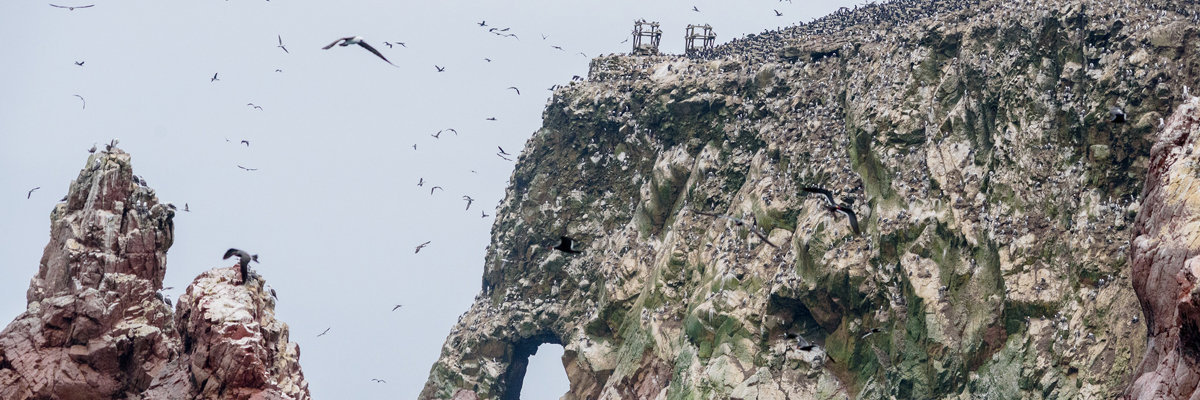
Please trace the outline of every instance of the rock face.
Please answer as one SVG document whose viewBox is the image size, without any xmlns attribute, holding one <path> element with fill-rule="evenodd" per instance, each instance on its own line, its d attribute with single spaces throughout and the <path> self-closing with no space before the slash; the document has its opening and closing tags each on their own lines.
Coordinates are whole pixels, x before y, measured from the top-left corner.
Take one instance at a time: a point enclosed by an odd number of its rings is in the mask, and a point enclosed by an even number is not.
<svg viewBox="0 0 1200 400">
<path fill-rule="evenodd" d="M 1200 288 L 1195 285 L 1200 276 L 1200 244 L 1196 240 L 1200 235 L 1200 183 L 1200 152 L 1193 151 L 1200 136 L 1200 98 L 1192 98 L 1172 114 L 1153 148 L 1143 196 L 1143 206 L 1133 226 L 1132 268 L 1133 284 L 1141 302 L 1151 340 L 1128 395 L 1133 399 L 1195 398 L 1200 380 Z"/>
<path fill-rule="evenodd" d="M 1197 5 L 1162 1 L 898 1 L 838 13 L 809 25 L 735 41 L 706 58 L 606 56 L 593 60 L 588 79 L 556 90 L 517 165 L 492 233 L 479 296 L 448 336 L 421 398 L 517 398 L 530 350 L 543 343 L 562 343 L 571 399 L 664 398 L 806 399 L 811 398 L 1115 398 L 1126 392 L 1145 353 L 1144 371 L 1191 365 L 1155 340 L 1147 354 L 1147 322 L 1142 313 L 1128 259 L 1132 234 L 1175 240 L 1172 276 L 1151 277 L 1177 299 L 1190 294 L 1192 284 L 1174 283 L 1194 237 L 1174 215 L 1158 219 L 1140 216 L 1143 178 L 1161 162 L 1150 154 L 1162 117 L 1183 101 L 1183 82 L 1196 82 Z M 828 211 L 822 198 L 801 190 L 811 185 L 826 188 L 856 213 L 863 234 L 854 235 L 844 215 Z M 584 253 L 574 256 L 550 250 L 560 234 L 577 238 Z M 1108 122 L 1112 105 L 1125 110 L 1127 123 Z M 1164 199 L 1181 216 L 1192 214 L 1183 200 Z M 1190 317 L 1183 306 L 1173 325 L 1186 327 Z M 1174 316 L 1175 300 L 1156 312 Z M 763 230 L 769 244 L 745 225 Z"/>
<path fill-rule="evenodd" d="M 51 238 L 27 295 L 28 308 L 0 333 L 0 399 L 99 399 L 103 398 L 154 399 L 222 398 L 227 399 L 307 399 L 307 388 L 296 362 L 299 350 L 287 342 L 286 326 L 272 318 L 272 298 L 262 292 L 262 280 L 236 288 L 218 278 L 228 274 L 225 268 L 200 276 L 181 301 L 179 314 L 174 316 L 161 294 L 167 251 L 172 244 L 174 210 L 158 201 L 153 190 L 132 174 L 129 155 L 114 148 L 91 156 L 65 198 L 51 214 Z"/>
</svg>

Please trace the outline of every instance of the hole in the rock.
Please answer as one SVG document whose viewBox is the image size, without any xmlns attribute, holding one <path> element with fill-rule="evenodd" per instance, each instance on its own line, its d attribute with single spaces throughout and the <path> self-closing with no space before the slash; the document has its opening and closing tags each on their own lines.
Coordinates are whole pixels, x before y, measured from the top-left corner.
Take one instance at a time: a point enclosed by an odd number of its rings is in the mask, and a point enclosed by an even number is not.
<svg viewBox="0 0 1200 400">
<path fill-rule="evenodd" d="M 558 399 L 569 390 L 569 382 L 562 361 L 564 350 L 561 345 L 547 343 L 539 346 L 535 354 L 529 357 L 529 361 L 519 399 L 528 400 Z"/>
</svg>

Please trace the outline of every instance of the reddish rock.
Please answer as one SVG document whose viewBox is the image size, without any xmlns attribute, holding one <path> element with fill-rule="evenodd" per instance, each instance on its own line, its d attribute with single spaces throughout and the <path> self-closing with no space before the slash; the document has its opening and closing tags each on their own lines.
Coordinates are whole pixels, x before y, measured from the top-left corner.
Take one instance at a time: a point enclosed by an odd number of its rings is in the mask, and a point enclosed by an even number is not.
<svg viewBox="0 0 1200 400">
<path fill-rule="evenodd" d="M 1193 151 L 1200 131 L 1200 98 L 1193 97 L 1178 108 L 1168 120 L 1152 150 L 1141 210 L 1137 217 L 1133 234 L 1131 258 L 1133 285 L 1142 306 L 1149 337 L 1147 350 L 1126 397 L 1132 399 L 1197 398 L 1200 379 L 1200 288 L 1195 287 L 1200 272 L 1200 240 L 1200 176 L 1196 173 L 1200 152 Z"/>
<path fill-rule="evenodd" d="M 299 349 L 287 341 L 287 326 L 273 319 L 273 299 L 264 293 L 261 279 L 236 288 L 227 283 L 228 267 L 204 273 L 187 291 L 176 316 L 159 294 L 165 272 L 166 253 L 173 241 L 173 209 L 158 202 L 153 190 L 134 181 L 129 155 L 118 149 L 93 154 L 70 188 L 65 202 L 58 204 L 51 215 L 51 237 L 27 294 L 28 308 L 0 333 L 0 399 L 94 399 L 111 398 L 148 399 L 211 398 L 248 399 L 306 399 L 310 397 L 297 361 Z M 233 322 L 219 314 L 218 310 L 243 310 Z"/>
</svg>

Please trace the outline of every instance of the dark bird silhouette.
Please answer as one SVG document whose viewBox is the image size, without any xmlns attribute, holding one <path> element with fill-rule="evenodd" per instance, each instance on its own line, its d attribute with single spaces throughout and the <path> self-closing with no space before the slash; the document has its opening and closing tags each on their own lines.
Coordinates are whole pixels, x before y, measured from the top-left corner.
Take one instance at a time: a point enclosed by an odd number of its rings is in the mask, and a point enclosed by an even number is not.
<svg viewBox="0 0 1200 400">
<path fill-rule="evenodd" d="M 401 308 L 404 306 L 401 304 L 396 304 L 391 311 L 396 311 L 396 310 Z"/>
<path fill-rule="evenodd" d="M 499 152 L 498 154 L 505 155 L 512 155 L 504 151 L 502 147 L 498 146 Z"/>
<path fill-rule="evenodd" d="M 387 382 L 386 380 L 378 379 L 373 379 L 375 378 L 371 379 L 372 382 L 381 383 L 382 383 L 386 384 Z"/>
<path fill-rule="evenodd" d="M 490 117 L 486 118 L 486 120 L 491 121 L 497 121 L 496 117 Z"/>
<path fill-rule="evenodd" d="M 463 198 L 463 200 L 467 201 L 467 205 L 465 210 L 469 210 L 469 208 L 473 202 L 475 200 L 469 196 L 464 195 Z"/>
<path fill-rule="evenodd" d="M 218 74 L 220 73 L 214 73 L 213 77 L 210 80 L 210 82 L 216 82 L 214 81 L 219 80 L 218 78 Z"/>
<path fill-rule="evenodd" d="M 86 109 L 86 101 L 81 95 L 75 94 L 74 96 L 79 98 L 82 102 L 82 109 Z"/>
<path fill-rule="evenodd" d="M 589 57 L 583 52 L 579 52 L 577 53 L 586 58 Z"/>
<path fill-rule="evenodd" d="M 273 72 L 281 73 L 284 71 L 281 69 L 275 69 L 275 71 Z"/>
<path fill-rule="evenodd" d="M 693 11 L 696 12 L 700 12 L 700 10 L 695 6 L 693 6 Z"/>
<path fill-rule="evenodd" d="M 772 247 L 778 248 L 778 246 L 771 242 L 768 238 L 766 233 L 753 222 L 734 217 L 721 214 L 711 213 L 696 210 L 692 210 L 694 213 L 707 216 L 726 219 L 732 221 L 738 226 L 745 226 L 752 232 L 766 243 Z"/>
<path fill-rule="evenodd" d="M 490 63 L 490 62 L 494 61 L 492 59 L 488 58 L 485 57 L 484 59 L 485 61 Z"/>
<path fill-rule="evenodd" d="M 487 20 L 480 21 L 482 22 L 477 23 L 478 26 L 483 27 L 487 26 L 486 21 Z"/>
<path fill-rule="evenodd" d="M 848 217 L 851 227 L 855 235 L 861 234 L 860 232 L 856 216 L 854 212 L 848 207 L 842 206 L 831 207 L 831 211 L 840 212 L 844 214 Z"/>
<path fill-rule="evenodd" d="M 836 204 L 832 193 L 828 190 L 820 188 L 814 187 L 804 187 L 801 189 L 805 192 L 814 193 L 823 195 L 827 206 L 832 207 L 836 206 Z"/>
<path fill-rule="evenodd" d="M 561 51 L 566 51 L 561 47 L 556 45 L 552 45 L 551 47 L 557 49 Z"/>
<path fill-rule="evenodd" d="M 237 165 L 237 167 L 243 170 L 248 171 L 256 171 L 259 169 L 255 168 L 249 168 L 239 165 Z"/>
<path fill-rule="evenodd" d="M 87 5 L 81 6 L 65 6 L 53 4 L 52 3 L 48 5 L 51 5 L 52 7 L 61 8 L 65 8 L 71 11 L 75 9 L 89 8 L 94 6 L 94 4 Z"/>
<path fill-rule="evenodd" d="M 183 211 L 186 212 L 190 212 L 190 209 L 188 203 L 185 202 L 185 206 Z"/>
<path fill-rule="evenodd" d="M 490 215 L 486 214 L 482 209 L 481 212 L 481 218 L 485 218 L 489 216 Z"/>
<path fill-rule="evenodd" d="M 826 203 L 824 207 L 831 212 L 840 212 L 847 216 L 853 232 L 857 236 L 860 232 L 856 215 L 848 204 L 836 204 L 831 192 L 825 189 L 814 187 L 803 187 L 802 190 L 806 192 L 821 194 Z"/>
<path fill-rule="evenodd" d="M 774 11 L 776 16 L 782 16 L 783 14 L 777 10 L 772 10 Z"/>
<path fill-rule="evenodd" d="M 427 241 L 423 243 L 417 246 L 416 246 L 414 254 L 420 253 L 419 252 L 419 251 L 431 243 L 431 241 Z"/>
<path fill-rule="evenodd" d="M 1124 123 L 1126 120 L 1126 115 L 1123 110 L 1118 107 L 1112 106 L 1109 111 L 1111 117 L 1110 122 L 1113 123 Z"/>
<path fill-rule="evenodd" d="M 356 36 L 351 37 L 346 37 L 338 39 L 321 49 L 327 50 L 336 45 L 339 46 L 344 47 L 356 44 L 374 54 L 389 64 L 395 66 L 394 64 L 373 47 L 365 42 L 362 37 Z"/>
<path fill-rule="evenodd" d="M 438 186 L 434 186 L 433 188 L 432 186 L 430 193 L 433 194 L 435 190 L 441 189 L 444 190 L 442 187 Z"/>
<path fill-rule="evenodd" d="M 505 157 L 505 156 L 498 153 L 497 156 L 507 161 L 513 161 L 512 159 Z"/>
<path fill-rule="evenodd" d="M 27 192 L 27 199 L 30 199 L 33 192 L 39 189 L 40 189 L 40 187 L 36 187 L 31 189 Z"/>
<path fill-rule="evenodd" d="M 424 182 L 423 177 L 419 177 L 419 181 L 417 185 L 418 187 L 423 186 Z"/>
<path fill-rule="evenodd" d="M 511 89 L 515 91 L 516 93 L 516 94 L 520 95 L 520 92 L 518 88 L 513 86 L 511 86 L 506 89 Z"/>
<path fill-rule="evenodd" d="M 282 42 L 281 35 L 277 35 L 278 43 L 277 47 L 282 49 L 285 53 L 289 53 L 285 46 Z"/>
<path fill-rule="evenodd" d="M 252 103 L 248 103 L 247 105 L 253 108 L 261 111 L 264 109 L 260 106 L 256 105 Z"/>
<path fill-rule="evenodd" d="M 86 61 L 77 61 L 73 63 L 78 66 L 83 66 L 85 62 Z"/>
<path fill-rule="evenodd" d="M 234 248 L 231 248 L 224 253 L 223 259 L 228 259 L 234 256 L 238 256 L 241 278 L 241 284 L 245 284 L 248 280 L 249 274 L 249 269 L 248 265 L 251 261 L 258 262 L 257 255 L 252 255 L 245 251 Z"/>
<path fill-rule="evenodd" d="M 448 128 L 444 130 L 447 131 L 454 133 L 457 137 L 458 133 L 455 129 L 451 128 Z"/>
<path fill-rule="evenodd" d="M 569 254 L 578 254 L 583 252 L 575 249 L 575 240 L 565 236 L 560 236 L 560 242 L 557 246 L 551 247 L 553 249 L 565 252 Z"/>
<path fill-rule="evenodd" d="M 329 327 L 321 333 L 316 336 L 319 337 L 323 336 L 329 332 L 331 328 L 332 327 Z"/>
<path fill-rule="evenodd" d="M 437 72 L 443 72 L 445 71 L 445 67 L 442 67 L 435 64 L 435 69 L 436 67 Z"/>
<path fill-rule="evenodd" d="M 439 130 L 439 131 L 433 134 L 431 134 L 431 137 L 434 137 L 435 139 L 440 138 L 440 134 L 445 130 Z"/>
<path fill-rule="evenodd" d="M 245 144 L 248 148 L 250 146 L 250 142 L 247 140 L 241 140 L 240 142 L 241 144 Z"/>
</svg>

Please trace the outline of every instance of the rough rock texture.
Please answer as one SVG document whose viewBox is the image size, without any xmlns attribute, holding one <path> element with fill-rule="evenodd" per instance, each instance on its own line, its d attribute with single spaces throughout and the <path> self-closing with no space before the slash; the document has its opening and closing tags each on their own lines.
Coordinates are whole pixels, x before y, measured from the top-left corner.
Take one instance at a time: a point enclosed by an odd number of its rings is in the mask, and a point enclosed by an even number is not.
<svg viewBox="0 0 1200 400">
<path fill-rule="evenodd" d="M 51 238 L 27 294 L 28 308 L 0 333 L 0 399 L 178 399 L 211 398 L 308 399 L 307 389 L 296 361 L 298 350 L 287 342 L 286 327 L 272 318 L 273 299 L 262 292 L 262 281 L 234 289 L 212 277 L 225 275 L 225 268 L 201 276 L 182 300 L 179 315 L 173 315 L 161 293 L 167 251 L 173 241 L 173 208 L 158 202 L 154 192 L 132 174 L 129 155 L 115 148 L 92 155 L 76 180 L 71 185 L 65 201 L 57 205 L 51 215 Z M 212 360 L 217 356 L 227 356 L 235 360 Z M 256 359 L 267 368 L 248 362 Z"/>
<path fill-rule="evenodd" d="M 1108 399 L 1124 394 L 1147 347 L 1146 327 L 1128 271 L 1129 242 L 1159 120 L 1181 102 L 1184 85 L 1198 80 L 1196 4 L 1160 1 L 900 1 L 836 14 L 806 27 L 759 35 L 721 47 L 709 58 L 607 56 L 593 60 L 588 79 L 556 90 L 543 115 L 544 124 L 523 151 L 492 232 L 480 294 L 447 338 L 421 398 L 516 398 L 530 350 L 543 343 L 561 343 L 571 388 L 565 398 L 792 398 L 1055 398 Z M 844 216 L 827 211 L 821 198 L 800 190 L 809 185 L 832 189 L 839 202 L 849 197 L 864 233 L 854 236 Z M 730 220 L 699 215 L 693 208 L 757 222 L 777 249 Z M 569 255 L 547 249 L 563 234 L 579 239 L 584 254 Z M 1124 108 L 1128 123 L 1109 123 L 1111 106 Z"/>
<path fill-rule="evenodd" d="M 1133 225 L 1132 268 L 1133 285 L 1140 299 L 1146 318 L 1150 343 L 1129 393 L 1131 399 L 1175 398 L 1199 398 L 1200 372 L 1200 288 L 1195 285 L 1200 276 L 1200 214 L 1200 152 L 1193 151 L 1200 134 L 1200 98 L 1192 98 L 1167 119 L 1167 124 L 1153 147 L 1144 193 L 1142 211 Z"/>
</svg>

